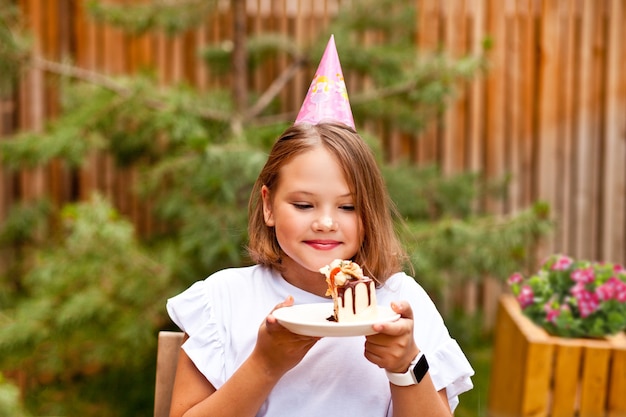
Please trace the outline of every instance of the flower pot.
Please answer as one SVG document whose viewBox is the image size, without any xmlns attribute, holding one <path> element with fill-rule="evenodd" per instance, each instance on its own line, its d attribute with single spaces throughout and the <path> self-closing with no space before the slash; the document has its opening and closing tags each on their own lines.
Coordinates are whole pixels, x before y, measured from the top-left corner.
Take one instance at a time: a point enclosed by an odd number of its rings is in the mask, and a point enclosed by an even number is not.
<svg viewBox="0 0 626 417">
<path fill-rule="evenodd" d="M 492 417 L 523 417 L 527 416 L 572 417 L 626 417 L 626 337 L 625 333 L 598 339 L 570 339 L 552 336 L 523 315 L 516 299 L 510 295 L 505 295 L 500 300 L 495 329 L 492 366 L 488 404 L 488 415 Z"/>
</svg>

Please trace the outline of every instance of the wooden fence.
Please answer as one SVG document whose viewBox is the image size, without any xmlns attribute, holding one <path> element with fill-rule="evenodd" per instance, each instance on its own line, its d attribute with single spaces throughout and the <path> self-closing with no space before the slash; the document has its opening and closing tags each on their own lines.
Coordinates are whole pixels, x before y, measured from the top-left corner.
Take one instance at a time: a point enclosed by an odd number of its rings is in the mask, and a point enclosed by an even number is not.
<svg viewBox="0 0 626 417">
<path fill-rule="evenodd" d="M 427 51 L 442 47 L 455 57 L 480 51 L 486 37 L 494 44 L 489 52 L 490 68 L 487 75 L 467 83 L 444 115 L 419 134 L 407 135 L 391 132 L 383 139 L 390 159 L 408 156 L 418 164 L 437 162 L 447 174 L 469 170 L 482 172 L 489 178 L 511 173 L 512 180 L 507 198 L 502 202 L 486 202 L 487 208 L 494 214 L 514 213 L 541 199 L 550 203 L 557 226 L 555 235 L 541 250 L 545 254 L 557 251 L 580 257 L 626 262 L 626 70 L 626 0 L 415 0 L 418 11 L 416 48 Z M 82 0 L 18 0 L 34 36 L 35 55 L 56 62 L 68 57 L 81 69 L 115 74 L 130 73 L 146 66 L 154 66 L 163 85 L 184 79 L 202 90 L 213 87 L 217 80 L 195 57 L 196 48 L 230 38 L 233 20 L 228 3 L 202 26 L 189 33 L 172 38 L 161 35 L 128 36 L 116 29 L 91 21 L 85 13 Z M 140 231 L 147 232 L 153 227 L 148 207 L 134 199 L 126 186 L 135 174 L 132 170 L 117 170 L 106 155 L 98 155 L 76 173 L 57 162 L 40 169 L 11 173 L 0 167 L 0 221 L 13 203 L 49 194 L 58 204 L 83 198 L 98 189 L 113 199 L 122 212 L 135 219 Z M 339 0 L 246 0 L 249 33 L 268 31 L 287 33 L 306 46 L 337 12 Z M 43 66 L 25 73 L 14 96 L 0 99 L 0 135 L 6 136 L 21 129 L 43 129 L 46 121 L 60 112 L 56 90 Z M 297 110 L 313 75 L 302 71 L 285 87 L 282 98 L 287 110 Z M 261 92 L 282 69 L 280 62 L 251 74 L 250 83 Z"/>
</svg>

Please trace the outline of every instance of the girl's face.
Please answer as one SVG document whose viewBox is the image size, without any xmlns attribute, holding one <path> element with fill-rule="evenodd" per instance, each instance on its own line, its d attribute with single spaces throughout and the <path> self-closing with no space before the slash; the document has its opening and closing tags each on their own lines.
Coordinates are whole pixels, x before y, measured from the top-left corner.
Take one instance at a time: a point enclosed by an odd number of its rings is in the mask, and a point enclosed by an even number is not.
<svg viewBox="0 0 626 417">
<path fill-rule="evenodd" d="M 297 156 L 281 168 L 277 185 L 271 193 L 265 186 L 262 190 L 262 195 L 265 221 L 268 226 L 275 228 L 278 243 L 287 256 L 283 261 L 283 275 L 286 280 L 295 286 L 316 294 L 323 295 L 326 289 L 325 280 L 318 270 L 335 259 L 350 259 L 356 254 L 362 243 L 362 229 L 360 220 L 356 213 L 351 192 L 342 170 L 334 156 L 322 146 L 318 146 Z"/>
</svg>

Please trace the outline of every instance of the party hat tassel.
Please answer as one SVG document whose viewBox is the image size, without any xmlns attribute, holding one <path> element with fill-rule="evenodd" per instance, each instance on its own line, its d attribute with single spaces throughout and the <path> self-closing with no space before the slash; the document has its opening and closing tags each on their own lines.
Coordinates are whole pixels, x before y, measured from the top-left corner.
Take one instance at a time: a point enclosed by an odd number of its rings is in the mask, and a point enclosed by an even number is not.
<svg viewBox="0 0 626 417">
<path fill-rule="evenodd" d="M 304 123 L 315 124 L 325 121 L 341 122 L 355 129 L 355 126 L 342 71 L 333 35 L 331 35 L 313 80 L 294 124 Z"/>
</svg>

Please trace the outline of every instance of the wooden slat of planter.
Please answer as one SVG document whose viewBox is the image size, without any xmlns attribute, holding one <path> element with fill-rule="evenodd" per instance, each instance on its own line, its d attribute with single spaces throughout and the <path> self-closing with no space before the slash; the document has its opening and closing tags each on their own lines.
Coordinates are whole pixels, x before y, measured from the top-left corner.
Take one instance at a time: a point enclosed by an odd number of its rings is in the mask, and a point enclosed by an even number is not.
<svg viewBox="0 0 626 417">
<path fill-rule="evenodd" d="M 575 345 L 561 345 L 557 347 L 557 356 L 555 362 L 554 392 L 552 398 L 552 417 L 572 417 L 575 413 L 575 402 L 571 399 L 576 398 L 578 391 L 578 376 L 580 372 L 579 364 L 582 353 L 582 347 Z"/>
<path fill-rule="evenodd" d="M 528 343 L 528 350 L 526 358 L 526 364 L 527 366 L 523 375 L 524 381 L 524 389 L 523 387 L 524 399 L 521 409 L 522 413 L 521 416 L 537 416 L 542 414 L 542 410 L 548 409 L 549 392 L 550 388 L 552 364 L 552 359 L 554 355 L 555 346 L 541 342 L 533 343 Z"/>
<path fill-rule="evenodd" d="M 500 305 L 498 320 L 494 329 L 494 334 L 501 336 L 495 339 L 493 350 L 493 357 L 491 373 L 491 381 L 503 381 L 508 379 L 510 383 L 506 385 L 501 383 L 490 383 L 489 390 L 490 411 L 492 416 L 510 416 L 514 415 L 515 410 L 519 409 L 519 401 L 521 398 L 521 382 L 522 352 L 515 350 L 522 338 L 511 317 L 504 312 L 504 306 Z"/>
<path fill-rule="evenodd" d="M 500 335 L 496 339 L 494 345 L 491 380 L 499 382 L 490 384 L 489 398 L 490 402 L 490 415 L 501 417 L 520 417 L 523 406 L 522 400 L 532 389 L 526 381 L 528 374 L 526 370 L 526 358 L 530 355 L 541 363 L 544 363 L 542 348 L 537 346 L 540 342 L 533 329 L 523 322 L 517 321 L 515 316 L 506 312 L 512 308 L 507 298 L 499 304 L 498 319 L 495 326 L 495 334 Z M 537 392 L 532 392 L 534 400 L 533 405 L 542 402 L 537 400 Z M 542 394 L 547 395 L 545 387 Z"/>
<path fill-rule="evenodd" d="M 583 369 L 581 387 L 580 412 L 580 417 L 596 417 L 604 414 L 607 393 L 610 352 L 608 345 L 603 346 L 588 346 L 584 348 Z"/>
<path fill-rule="evenodd" d="M 523 338 L 520 345 L 528 345 L 526 355 L 521 359 L 522 365 L 523 389 L 522 393 L 523 397 L 520 408 L 521 416 L 535 416 L 542 415 L 542 411 L 548 408 L 552 363 L 552 359 L 554 355 L 555 347 L 547 340 L 545 332 L 538 328 L 531 322 L 522 316 L 510 315 L 514 318 L 515 326 L 521 330 L 521 334 Z M 515 299 L 506 297 L 504 307 L 509 310 L 519 308 Z"/>
<path fill-rule="evenodd" d="M 614 346 L 619 346 L 614 349 L 611 360 L 611 370 L 610 372 L 611 378 L 609 382 L 608 405 L 608 417 L 626 417 L 626 335 L 622 334 L 612 340 Z"/>
</svg>

